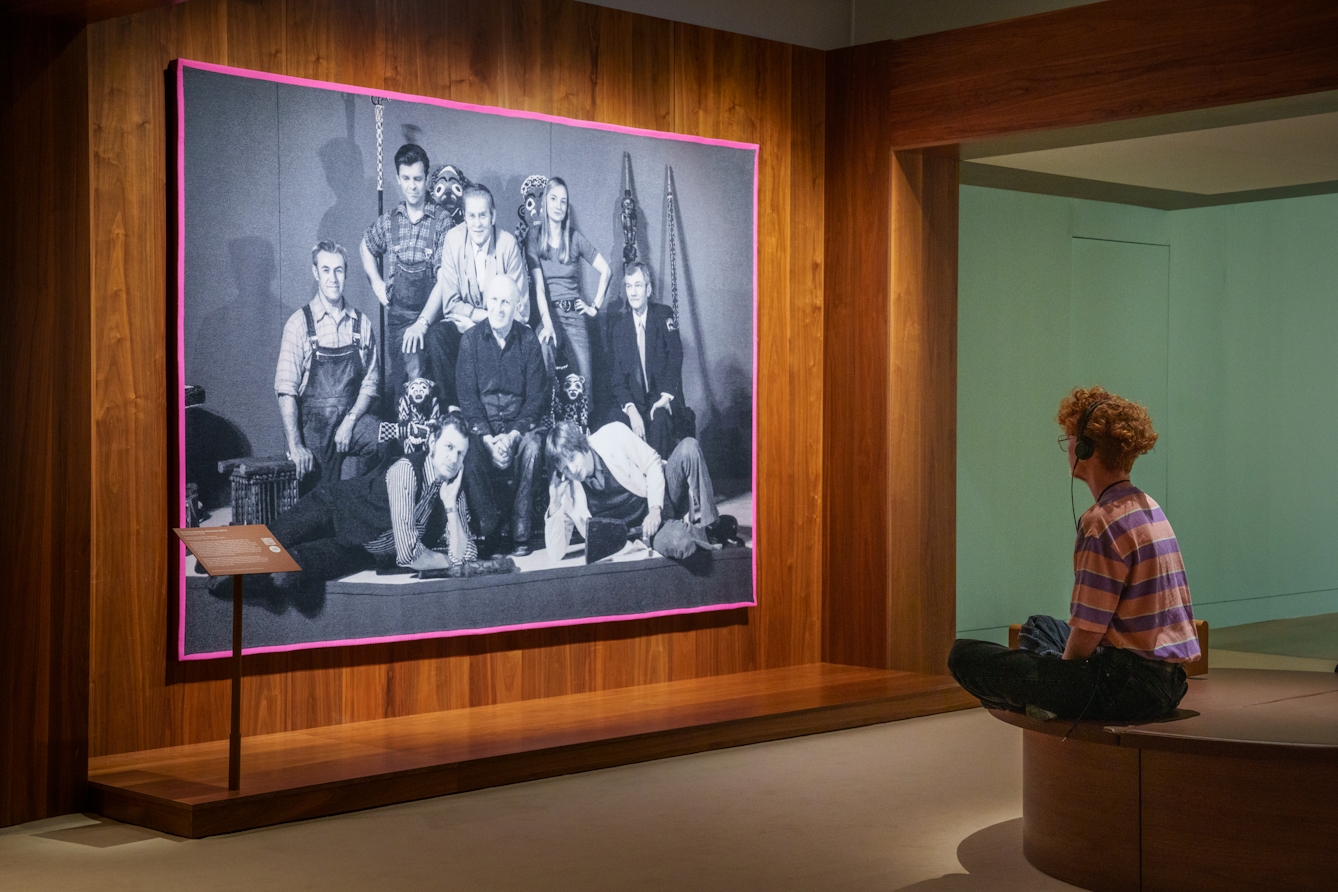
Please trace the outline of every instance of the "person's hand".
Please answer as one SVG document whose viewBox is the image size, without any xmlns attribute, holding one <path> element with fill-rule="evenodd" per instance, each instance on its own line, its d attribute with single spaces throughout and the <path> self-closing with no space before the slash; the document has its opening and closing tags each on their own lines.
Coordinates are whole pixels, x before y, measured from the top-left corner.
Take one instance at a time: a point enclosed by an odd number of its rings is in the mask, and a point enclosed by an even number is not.
<svg viewBox="0 0 1338 892">
<path fill-rule="evenodd" d="M 575 302 L 575 307 L 579 312 L 583 313 L 589 317 L 596 317 L 598 310 L 595 306 L 588 304 L 582 299 L 578 298 Z"/>
<path fill-rule="evenodd" d="M 421 319 L 416 321 L 405 330 L 402 342 L 402 353 L 407 354 L 412 354 L 423 347 L 424 339 L 428 327 Z"/>
<path fill-rule="evenodd" d="M 336 450 L 341 453 L 347 453 L 350 447 L 352 434 L 356 421 L 352 414 L 346 415 L 336 431 L 335 438 Z"/>
<path fill-rule="evenodd" d="M 443 553 L 424 546 L 420 543 L 417 556 L 410 562 L 409 568 L 419 571 L 447 568 L 451 566 L 449 558 Z"/>
<path fill-rule="evenodd" d="M 482 438 L 490 453 L 490 458 L 494 466 L 503 470 L 509 467 L 510 459 L 507 439 L 506 435 L 484 435 Z"/>
<path fill-rule="evenodd" d="M 460 333 L 464 333 L 474 326 L 474 322 L 468 309 L 456 305 L 448 315 L 447 319 L 454 324 Z"/>
<path fill-rule="evenodd" d="M 648 413 L 651 420 L 654 420 L 656 409 L 664 409 L 672 415 L 671 403 L 673 396 L 667 393 L 662 393 L 660 398 L 652 405 Z"/>
<path fill-rule="evenodd" d="M 644 543 L 649 547 L 653 537 L 661 525 L 661 510 L 658 508 L 651 508 L 642 524 L 642 538 Z"/>
<path fill-rule="evenodd" d="M 629 420 L 629 426 L 638 437 L 645 440 L 645 427 L 644 422 L 639 412 L 633 404 L 629 403 L 624 407 L 624 411 L 627 415 Z"/>
<path fill-rule="evenodd" d="M 296 465 L 296 475 L 299 480 L 307 475 L 314 466 L 314 455 L 311 450 L 300 443 L 288 449 L 287 457 Z"/>
<path fill-rule="evenodd" d="M 541 324 L 538 334 L 538 338 L 541 344 L 546 343 L 556 345 L 556 336 L 555 331 L 550 321 L 544 321 Z"/>
<path fill-rule="evenodd" d="M 385 281 L 383 280 L 377 282 L 374 278 L 371 283 L 374 293 L 377 299 L 383 307 L 389 307 L 389 301 Z"/>
<path fill-rule="evenodd" d="M 455 509 L 456 503 L 464 477 L 463 469 L 453 478 L 443 483 L 439 491 L 440 500 L 448 512 Z"/>
</svg>

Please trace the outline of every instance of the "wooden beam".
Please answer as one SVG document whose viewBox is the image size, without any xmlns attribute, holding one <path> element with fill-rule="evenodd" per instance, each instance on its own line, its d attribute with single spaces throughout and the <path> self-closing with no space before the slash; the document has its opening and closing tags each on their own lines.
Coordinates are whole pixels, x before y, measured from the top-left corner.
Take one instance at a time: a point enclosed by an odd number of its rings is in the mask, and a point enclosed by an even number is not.
<svg viewBox="0 0 1338 892">
<path fill-rule="evenodd" d="M 1053 12 L 947 32 L 832 51 L 828 57 L 851 72 L 853 88 L 874 93 L 875 116 L 865 121 L 871 129 L 881 131 L 890 147 L 907 148 L 949 144 L 1004 134 L 1098 123 L 1338 89 L 1338 5 L 1323 0 L 1108 0 Z"/>
</svg>

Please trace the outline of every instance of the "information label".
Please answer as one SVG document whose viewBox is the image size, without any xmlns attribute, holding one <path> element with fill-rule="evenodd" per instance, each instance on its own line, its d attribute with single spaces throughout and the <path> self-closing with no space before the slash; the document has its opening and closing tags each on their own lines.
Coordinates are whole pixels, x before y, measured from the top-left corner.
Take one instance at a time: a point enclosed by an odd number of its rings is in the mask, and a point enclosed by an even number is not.
<svg viewBox="0 0 1338 892">
<path fill-rule="evenodd" d="M 179 528 L 173 529 L 209 576 L 237 575 L 297 571 L 302 569 L 271 533 L 265 524 Z"/>
</svg>

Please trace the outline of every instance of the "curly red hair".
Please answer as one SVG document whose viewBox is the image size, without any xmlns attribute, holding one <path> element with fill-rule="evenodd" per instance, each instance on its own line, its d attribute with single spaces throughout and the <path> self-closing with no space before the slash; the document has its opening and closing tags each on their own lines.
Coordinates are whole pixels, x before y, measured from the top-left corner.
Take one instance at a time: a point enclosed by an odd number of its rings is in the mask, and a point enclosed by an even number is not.
<svg viewBox="0 0 1338 892">
<path fill-rule="evenodd" d="M 1099 403 L 1089 419 L 1083 434 L 1094 442 L 1096 457 L 1109 467 L 1126 473 L 1131 472 L 1135 459 L 1153 449 L 1158 439 L 1147 410 L 1142 406 L 1110 393 L 1099 385 L 1088 389 L 1076 388 L 1060 402 L 1056 420 L 1067 435 L 1075 437 L 1083 413 L 1090 407 Z"/>
</svg>

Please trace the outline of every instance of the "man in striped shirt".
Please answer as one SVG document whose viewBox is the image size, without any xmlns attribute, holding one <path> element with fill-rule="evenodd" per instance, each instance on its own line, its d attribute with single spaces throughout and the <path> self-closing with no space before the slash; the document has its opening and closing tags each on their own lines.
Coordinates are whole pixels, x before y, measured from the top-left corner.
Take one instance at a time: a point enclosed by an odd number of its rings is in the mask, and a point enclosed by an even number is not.
<svg viewBox="0 0 1338 892">
<path fill-rule="evenodd" d="M 1097 718 L 1120 721 L 1149 720 L 1172 712 L 1188 688 L 1182 664 L 1200 655 L 1183 561 L 1173 530 L 1159 505 L 1129 481 L 1134 460 L 1154 447 L 1157 437 L 1145 408 L 1097 388 L 1076 389 L 1061 402 L 1057 419 L 1063 431 L 1059 443 L 1067 454 L 1071 476 L 1086 483 L 1096 503 L 1079 520 L 1074 558 L 1075 577 L 1068 626 L 1048 617 L 1033 617 L 1024 628 L 1021 650 L 1011 650 L 990 642 L 957 640 L 949 656 L 949 668 L 957 680 L 987 706 L 1069 718 Z"/>
</svg>

